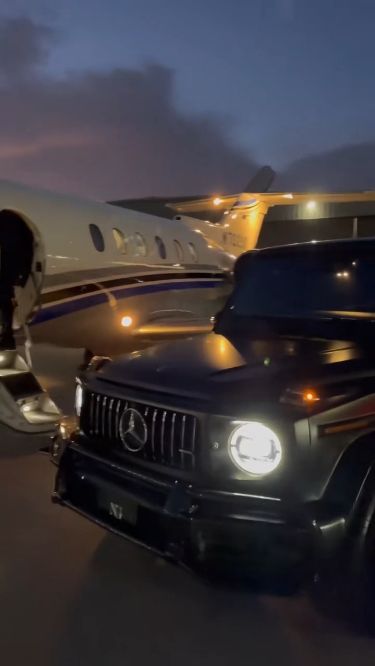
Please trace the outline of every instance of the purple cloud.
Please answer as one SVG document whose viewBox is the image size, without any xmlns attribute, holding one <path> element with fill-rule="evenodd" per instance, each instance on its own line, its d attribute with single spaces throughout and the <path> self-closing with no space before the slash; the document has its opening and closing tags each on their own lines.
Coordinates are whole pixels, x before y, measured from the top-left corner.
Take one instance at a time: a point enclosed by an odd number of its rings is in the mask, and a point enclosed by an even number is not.
<svg viewBox="0 0 375 666">
<path fill-rule="evenodd" d="M 192 116 L 179 111 L 174 104 L 174 71 L 156 63 L 138 70 L 119 68 L 105 73 L 90 71 L 54 79 L 42 70 L 56 37 L 54 30 L 27 19 L 3 19 L 0 23 L 0 177 L 103 199 L 160 194 L 184 194 L 217 191 L 239 190 L 256 168 L 255 162 L 229 141 L 226 123 L 212 115 Z"/>
</svg>

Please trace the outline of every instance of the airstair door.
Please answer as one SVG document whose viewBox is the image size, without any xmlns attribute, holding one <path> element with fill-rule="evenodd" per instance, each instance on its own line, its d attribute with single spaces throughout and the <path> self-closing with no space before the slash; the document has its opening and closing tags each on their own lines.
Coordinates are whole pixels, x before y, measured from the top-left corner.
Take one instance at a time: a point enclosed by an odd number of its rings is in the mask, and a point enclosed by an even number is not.
<svg viewBox="0 0 375 666">
<path fill-rule="evenodd" d="M 40 308 L 41 300 L 41 293 L 45 270 L 45 257 L 44 248 L 41 239 L 34 231 L 34 241 L 32 265 L 31 271 L 24 286 L 16 286 L 15 291 L 15 295 L 17 304 L 14 315 L 14 328 L 18 329 L 31 322 Z"/>
</svg>

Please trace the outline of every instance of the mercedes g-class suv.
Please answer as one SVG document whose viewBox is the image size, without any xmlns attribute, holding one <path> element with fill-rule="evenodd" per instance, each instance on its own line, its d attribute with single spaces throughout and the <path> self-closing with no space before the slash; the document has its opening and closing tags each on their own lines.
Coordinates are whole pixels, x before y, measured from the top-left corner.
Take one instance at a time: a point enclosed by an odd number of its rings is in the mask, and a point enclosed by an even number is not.
<svg viewBox="0 0 375 666">
<path fill-rule="evenodd" d="M 320 566 L 345 551 L 361 573 L 375 553 L 375 240 L 321 242 L 252 251 L 241 256 L 235 267 L 235 287 L 224 309 L 218 314 L 212 333 L 162 344 L 112 360 L 96 357 L 77 381 L 76 400 L 78 427 L 56 439 L 51 453 L 58 465 L 53 499 L 125 537 L 165 555 L 190 564 L 222 560 L 257 572 L 318 571 Z"/>
</svg>

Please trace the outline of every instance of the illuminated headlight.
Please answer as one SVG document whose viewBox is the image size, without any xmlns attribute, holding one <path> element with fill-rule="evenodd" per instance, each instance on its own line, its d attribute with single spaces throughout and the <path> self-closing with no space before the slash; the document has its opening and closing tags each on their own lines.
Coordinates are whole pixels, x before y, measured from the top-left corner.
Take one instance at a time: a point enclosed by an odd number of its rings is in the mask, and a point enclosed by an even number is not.
<svg viewBox="0 0 375 666">
<path fill-rule="evenodd" d="M 269 428 L 261 423 L 257 422 L 246 422 L 235 428 L 229 439 L 229 450 L 233 461 L 240 469 L 254 476 L 262 476 L 273 472 L 280 464 L 282 457 L 282 449 L 280 441 L 276 434 Z"/>
<path fill-rule="evenodd" d="M 83 390 L 82 385 L 78 383 L 76 387 L 75 400 L 75 410 L 78 417 L 80 416 L 82 407 L 83 399 Z"/>
</svg>

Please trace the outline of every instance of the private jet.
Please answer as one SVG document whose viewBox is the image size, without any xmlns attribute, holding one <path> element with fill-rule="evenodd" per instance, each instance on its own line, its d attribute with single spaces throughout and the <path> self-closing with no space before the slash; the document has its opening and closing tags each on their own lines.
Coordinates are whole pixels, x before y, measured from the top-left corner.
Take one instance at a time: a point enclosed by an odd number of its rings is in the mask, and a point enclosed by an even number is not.
<svg viewBox="0 0 375 666">
<path fill-rule="evenodd" d="M 238 251 L 228 235 L 226 240 L 218 239 L 209 227 L 203 232 L 193 228 L 178 216 L 171 220 L 103 203 L 82 200 L 7 182 L 0 182 L 0 210 L 11 210 L 33 232 L 27 236 L 33 244 L 33 257 L 31 271 L 24 285 L 16 287 L 15 329 L 31 325 L 32 341 L 93 350 L 97 353 L 112 353 L 117 349 L 125 351 L 147 339 L 175 330 L 179 333 L 193 331 L 200 320 L 209 321 L 225 300 L 231 288 L 230 273 Z"/>
</svg>

